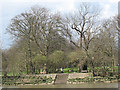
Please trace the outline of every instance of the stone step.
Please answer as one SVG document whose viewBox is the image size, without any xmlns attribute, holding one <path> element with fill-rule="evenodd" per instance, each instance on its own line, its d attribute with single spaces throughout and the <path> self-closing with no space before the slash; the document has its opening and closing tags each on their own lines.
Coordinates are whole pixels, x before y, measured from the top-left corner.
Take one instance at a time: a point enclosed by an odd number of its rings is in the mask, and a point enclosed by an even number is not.
<svg viewBox="0 0 120 90">
<path fill-rule="evenodd" d="M 57 74 L 55 80 L 54 84 L 66 84 L 67 82 L 68 74 Z"/>
</svg>

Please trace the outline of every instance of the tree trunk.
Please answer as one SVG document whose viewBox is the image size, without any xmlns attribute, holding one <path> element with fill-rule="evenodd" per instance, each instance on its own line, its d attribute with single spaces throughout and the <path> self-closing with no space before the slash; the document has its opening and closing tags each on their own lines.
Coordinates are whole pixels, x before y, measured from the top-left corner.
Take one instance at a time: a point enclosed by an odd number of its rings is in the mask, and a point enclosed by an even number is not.
<svg viewBox="0 0 120 90">
<path fill-rule="evenodd" d="M 7 72 L 5 70 L 4 75 L 4 77 L 7 77 Z"/>
<path fill-rule="evenodd" d="M 91 68 L 93 76 L 95 76 L 94 65 L 92 61 L 91 62 L 91 67 L 93 68 Z"/>
<path fill-rule="evenodd" d="M 26 65 L 27 73 L 28 74 L 29 73 L 28 70 L 28 64 Z"/>
<path fill-rule="evenodd" d="M 81 66 L 79 66 L 79 74 L 81 71 Z"/>
<path fill-rule="evenodd" d="M 82 49 L 82 35 L 81 33 L 80 40 L 80 49 Z"/>
<path fill-rule="evenodd" d="M 34 71 L 34 70 L 32 62 L 30 60 L 30 73 L 32 73 L 33 75 Z"/>
<path fill-rule="evenodd" d="M 28 55 L 29 53 L 28 57 L 29 55 L 29 60 L 30 72 L 31 73 L 33 74 L 33 65 L 31 60 L 32 60 L 31 48 L 30 45 L 31 45 L 30 40 L 30 36 L 29 34 L 28 43 Z"/>
<path fill-rule="evenodd" d="M 36 71 L 35 66 L 33 66 L 33 72 L 35 75 Z"/>
<path fill-rule="evenodd" d="M 112 60 L 112 71 L 114 74 L 115 69 L 114 71 L 114 57 Z"/>
<path fill-rule="evenodd" d="M 40 68 L 39 70 L 39 75 L 40 73 Z"/>
</svg>

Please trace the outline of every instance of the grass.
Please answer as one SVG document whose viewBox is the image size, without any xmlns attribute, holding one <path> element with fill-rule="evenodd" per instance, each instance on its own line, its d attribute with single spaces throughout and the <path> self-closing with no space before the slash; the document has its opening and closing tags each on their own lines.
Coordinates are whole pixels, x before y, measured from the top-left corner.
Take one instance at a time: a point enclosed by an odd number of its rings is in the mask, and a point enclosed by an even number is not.
<svg viewBox="0 0 120 90">
<path fill-rule="evenodd" d="M 67 73 L 79 72 L 79 68 L 66 68 L 62 70 L 64 71 L 62 72 Z M 118 72 L 118 66 L 115 66 L 114 68 L 115 72 Z M 95 71 L 102 69 L 102 67 L 95 67 Z M 10 72 L 6 74 L 9 76 L 13 76 L 13 74 L 14 73 Z M 22 75 L 27 75 L 27 71 L 26 73 L 25 71 L 20 74 Z M 14 72 L 15 77 L 16 76 L 21 75 L 16 72 Z M 87 67 L 88 72 L 92 71 L 91 70 L 90 67 Z M 112 67 L 109 67 L 110 72 L 112 72 Z M 42 69 L 39 71 L 42 72 Z M 39 74 L 38 71 L 37 73 Z M 107 66 L 106 68 L 108 68 Z M 69 71 L 70 69 L 70 72 Z M 3 73 L 2 74 L 3 76 Z"/>
<path fill-rule="evenodd" d="M 77 68 L 66 68 L 62 70 L 64 71 L 62 72 L 67 73 L 78 72 L 79 69 Z M 70 70 L 70 71 L 69 72 L 69 70 Z"/>
</svg>

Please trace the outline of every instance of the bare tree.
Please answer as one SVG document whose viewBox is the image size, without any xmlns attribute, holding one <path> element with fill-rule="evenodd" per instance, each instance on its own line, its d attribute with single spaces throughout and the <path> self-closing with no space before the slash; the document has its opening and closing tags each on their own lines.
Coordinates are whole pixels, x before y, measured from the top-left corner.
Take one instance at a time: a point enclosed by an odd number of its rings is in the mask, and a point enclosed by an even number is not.
<svg viewBox="0 0 120 90">
<path fill-rule="evenodd" d="M 69 18 L 67 18 L 67 22 L 69 25 L 67 30 L 66 28 L 66 32 L 69 38 L 71 43 L 72 43 L 77 47 L 82 49 L 83 48 L 87 51 L 89 47 L 91 41 L 98 32 L 99 28 L 99 24 L 98 26 L 97 22 L 98 24 L 97 19 L 99 14 L 98 11 L 94 10 L 96 11 L 92 11 L 91 6 L 85 3 L 83 3 L 80 5 L 80 9 L 76 12 L 75 11 L 74 15 Z M 79 41 L 79 44 L 75 42 Z"/>
<path fill-rule="evenodd" d="M 92 57 L 93 56 L 89 55 L 88 51 L 90 46 L 91 41 L 96 37 L 99 31 L 100 27 L 98 20 L 98 17 L 100 10 L 99 11 L 96 7 L 96 11 L 94 8 L 94 11 L 92 11 L 94 7 L 90 6 L 89 4 L 83 3 L 80 6 L 80 7 L 78 11 L 74 13 L 75 14 L 71 16 L 66 18 L 64 27 L 65 28 L 64 31 L 65 34 L 71 43 L 77 47 L 78 49 L 85 50 L 86 52 L 87 57 L 90 59 L 93 69 L 92 70 L 94 69 Z M 80 69 L 80 66 L 79 67 Z M 93 72 L 94 74 L 94 71 Z"/>
</svg>

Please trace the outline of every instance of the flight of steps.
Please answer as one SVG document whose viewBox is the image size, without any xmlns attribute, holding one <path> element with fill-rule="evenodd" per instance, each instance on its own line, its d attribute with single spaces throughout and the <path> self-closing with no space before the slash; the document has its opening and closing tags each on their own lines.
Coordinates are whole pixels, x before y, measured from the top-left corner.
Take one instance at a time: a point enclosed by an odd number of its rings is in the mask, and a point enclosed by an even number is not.
<svg viewBox="0 0 120 90">
<path fill-rule="evenodd" d="M 54 84 L 66 84 L 67 83 L 67 79 L 69 74 L 57 74 L 55 79 Z"/>
</svg>

